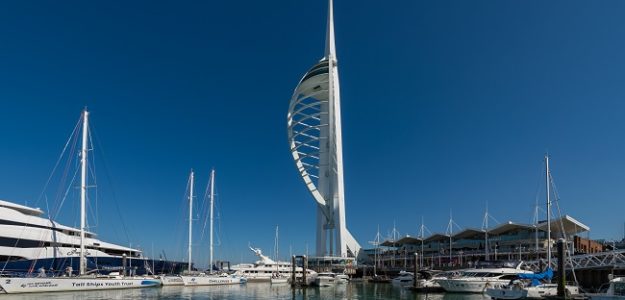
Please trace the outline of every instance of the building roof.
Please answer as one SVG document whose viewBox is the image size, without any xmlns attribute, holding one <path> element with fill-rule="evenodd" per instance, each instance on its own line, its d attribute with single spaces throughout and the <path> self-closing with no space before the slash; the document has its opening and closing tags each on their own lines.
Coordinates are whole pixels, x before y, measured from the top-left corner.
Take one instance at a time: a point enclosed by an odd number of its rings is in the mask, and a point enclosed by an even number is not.
<svg viewBox="0 0 625 300">
<path fill-rule="evenodd" d="M 556 236 L 562 236 L 563 231 L 567 235 L 571 235 L 578 234 L 583 232 L 590 231 L 590 227 L 582 223 L 570 216 L 564 215 L 563 217 L 551 220 L 551 226 L 552 237 Z M 542 221 L 544 222 L 539 222 L 537 226 L 539 230 L 547 231 L 547 221 Z"/>
<path fill-rule="evenodd" d="M 391 247 L 398 247 L 403 245 L 404 244 L 409 244 L 411 243 L 413 238 L 412 238 L 408 235 L 407 235 L 403 237 L 398 239 L 399 240 L 385 240 L 384 242 L 380 243 L 380 246 Z"/>
<path fill-rule="evenodd" d="M 483 238 L 485 234 L 485 231 L 481 229 L 469 228 L 468 228 L 459 232 L 454 235 L 453 236 L 454 239 L 462 239 L 479 238 Z"/>
<path fill-rule="evenodd" d="M 503 223 L 493 228 L 488 230 L 488 233 L 491 234 L 495 235 L 499 235 L 515 230 L 519 229 L 523 229 L 534 228 L 534 227 L 535 226 L 531 225 L 516 223 L 511 221 L 507 221 L 509 222 Z"/>
<path fill-rule="evenodd" d="M 562 236 L 563 231 L 567 235 L 573 235 L 588 231 L 591 231 L 589 227 L 570 216 L 566 215 L 562 217 L 552 220 L 551 225 L 552 237 Z M 445 242 L 449 240 L 449 235 L 444 233 L 435 233 L 425 238 L 405 236 L 397 240 L 387 240 L 381 243 L 380 246 L 391 247 L 399 247 L 406 244 L 419 244 L 423 241 L 427 243 L 436 241 Z M 493 228 L 487 230 L 489 235 L 500 235 L 505 234 L 514 230 L 523 229 L 533 229 L 537 228 L 542 231 L 547 231 L 547 221 L 539 222 L 537 226 L 528 224 L 516 223 L 508 220 L 508 222 L 500 224 Z M 481 229 L 471 228 L 467 228 L 451 236 L 454 239 L 484 238 L 485 231 Z"/>
<path fill-rule="evenodd" d="M 425 239 L 426 242 L 441 241 L 445 241 L 449 240 L 449 235 L 440 233 L 435 233 Z"/>
<path fill-rule="evenodd" d="M 404 245 L 405 244 L 421 244 L 421 243 L 423 239 L 422 239 L 418 237 L 412 237 L 407 235 L 407 236 L 404 237 L 398 240 L 397 243 L 400 244 Z"/>
</svg>

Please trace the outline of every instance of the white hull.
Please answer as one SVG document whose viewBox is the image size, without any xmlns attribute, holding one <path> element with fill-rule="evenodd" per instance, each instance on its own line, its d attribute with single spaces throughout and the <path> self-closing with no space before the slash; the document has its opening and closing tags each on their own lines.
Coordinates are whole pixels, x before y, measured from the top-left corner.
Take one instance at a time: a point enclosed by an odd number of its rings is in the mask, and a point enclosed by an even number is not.
<svg viewBox="0 0 625 300">
<path fill-rule="evenodd" d="M 180 286 L 184 285 L 184 282 L 181 276 L 173 275 L 163 275 L 165 276 L 160 276 L 160 280 L 161 280 L 163 286 Z"/>
<path fill-rule="evenodd" d="M 337 283 L 340 284 L 348 284 L 350 279 L 348 275 L 340 274 L 339 273 L 336 277 Z"/>
<path fill-rule="evenodd" d="M 231 276 L 209 275 L 200 275 L 196 276 L 181 276 L 185 286 L 196 286 L 219 285 L 231 285 L 240 284 L 246 282 L 241 277 L 237 276 Z"/>
<path fill-rule="evenodd" d="M 270 280 L 272 285 L 273 284 L 284 284 L 288 283 L 289 280 L 290 279 L 282 277 L 284 278 L 271 278 Z"/>
<path fill-rule="evenodd" d="M 483 293 L 488 288 L 494 288 L 499 289 L 508 284 L 509 280 L 490 279 L 473 278 L 469 278 L 465 279 L 450 279 L 438 281 L 443 289 L 447 292 L 468 293 Z"/>
<path fill-rule="evenodd" d="M 314 281 L 314 284 L 321 287 L 326 286 L 333 286 L 338 283 L 337 282 L 336 274 L 332 273 L 318 273 L 317 276 Z"/>
<path fill-rule="evenodd" d="M 82 291 L 97 290 L 116 289 L 139 288 L 161 286 L 161 281 L 157 279 L 145 278 L 118 279 L 114 278 L 92 278 L 70 277 L 36 277 L 30 278 L 26 277 L 22 278 L 16 277 L 11 278 L 1 278 L 0 285 L 6 293 L 29 293 L 67 291 Z"/>
<path fill-rule="evenodd" d="M 512 288 L 507 287 L 496 289 L 486 289 L 486 294 L 492 298 L 497 299 L 542 299 L 546 297 L 554 296 L 558 296 L 558 285 L 554 283 L 547 283 L 535 286 L 525 287 L 517 287 L 513 286 Z M 579 294 L 579 287 L 572 285 L 565 286 L 567 295 L 575 295 Z"/>
<path fill-rule="evenodd" d="M 625 300 L 625 296 L 623 295 L 615 295 L 597 294 L 587 294 L 590 300 Z"/>
<path fill-rule="evenodd" d="M 591 300 L 625 300 L 625 277 L 621 277 L 611 278 L 610 276 L 610 280 L 608 290 L 604 293 L 587 294 Z"/>
<path fill-rule="evenodd" d="M 322 287 L 327 286 L 332 286 L 336 284 L 336 280 L 333 278 L 319 278 L 319 277 L 314 281 L 315 285 Z"/>
</svg>

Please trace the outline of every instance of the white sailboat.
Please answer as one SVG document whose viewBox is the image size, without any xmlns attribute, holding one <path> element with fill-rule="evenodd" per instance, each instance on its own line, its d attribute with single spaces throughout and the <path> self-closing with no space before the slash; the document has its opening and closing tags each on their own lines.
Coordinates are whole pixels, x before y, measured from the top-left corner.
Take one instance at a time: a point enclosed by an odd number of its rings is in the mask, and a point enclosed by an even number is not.
<svg viewBox="0 0 625 300">
<path fill-rule="evenodd" d="M 126 277 L 118 274 L 103 276 L 91 275 L 87 275 L 85 252 L 86 254 L 85 239 L 86 219 L 87 177 L 87 163 L 89 132 L 89 126 L 88 122 L 89 112 L 85 109 L 82 115 L 82 129 L 81 168 L 80 207 L 80 231 L 79 276 L 71 276 L 71 271 L 67 276 L 59 277 L 47 277 L 43 274 L 38 277 L 3 277 L 0 283 L 0 287 L 7 293 L 26 293 L 68 291 L 100 290 L 109 289 L 140 288 L 158 286 L 161 284 L 160 280 L 149 277 Z"/>
<path fill-rule="evenodd" d="M 191 170 L 188 183 L 189 187 L 189 214 L 188 216 L 189 220 L 188 227 L 189 225 L 188 232 L 189 235 L 188 240 L 188 269 L 186 270 L 187 274 L 191 274 L 192 270 L 192 222 L 193 208 L 194 176 L 194 172 L 195 171 Z M 163 286 L 178 286 L 185 285 L 184 281 L 181 275 L 162 275 L 160 277 Z"/>
<path fill-rule="evenodd" d="M 271 284 L 281 284 L 288 283 L 288 277 L 279 271 L 279 264 L 276 264 L 275 269 L 275 270 L 272 275 L 270 280 Z M 275 248 L 275 260 L 279 262 L 279 249 L 278 236 L 279 230 L 277 225 L 276 228 L 275 244 L 274 246 Z"/>
<path fill-rule="evenodd" d="M 193 182 L 193 172 L 191 173 L 190 196 L 189 227 L 189 244 L 188 248 L 189 258 L 189 273 L 181 276 L 183 282 L 185 286 L 221 285 L 231 285 L 245 283 L 246 279 L 243 277 L 237 275 L 233 275 L 225 273 L 219 274 L 215 274 L 197 273 L 191 272 L 192 248 L 192 216 Z M 212 169 L 210 177 L 210 245 L 209 268 L 212 269 L 213 261 L 213 232 L 214 184 L 215 171 Z"/>
<path fill-rule="evenodd" d="M 536 279 L 532 280 L 532 283 L 527 285 L 519 279 L 531 279 L 535 276 L 522 276 L 507 285 L 495 288 L 488 288 L 485 293 L 493 299 L 543 299 L 547 297 L 552 297 L 557 295 L 558 285 L 554 283 L 546 283 L 534 284 L 534 280 L 539 281 Z M 547 268 L 545 272 L 535 277 L 544 277 L 550 282 L 552 273 L 551 267 L 552 263 L 551 250 L 551 199 L 550 197 L 551 175 L 549 167 L 549 156 L 545 154 L 545 168 L 547 215 L 547 237 L 548 241 L 547 254 Z M 575 295 L 579 294 L 579 287 L 575 285 L 565 284 L 565 294 L 569 295 Z"/>
</svg>

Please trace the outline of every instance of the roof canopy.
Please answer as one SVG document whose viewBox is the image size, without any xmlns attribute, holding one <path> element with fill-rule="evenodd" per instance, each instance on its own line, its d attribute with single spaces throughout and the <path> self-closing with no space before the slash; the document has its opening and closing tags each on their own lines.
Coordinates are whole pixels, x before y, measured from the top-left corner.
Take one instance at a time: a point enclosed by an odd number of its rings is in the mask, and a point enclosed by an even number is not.
<svg viewBox="0 0 625 300">
<path fill-rule="evenodd" d="M 570 216 L 566 215 L 562 217 L 552 220 L 551 225 L 552 237 L 561 237 L 563 232 L 568 236 L 578 234 L 583 232 L 590 231 L 589 227 Z M 425 238 L 405 236 L 397 240 L 387 240 L 381 243 L 380 246 L 391 247 L 399 247 L 406 244 L 420 244 L 422 241 L 427 243 L 432 242 L 446 242 L 450 238 L 448 234 L 439 233 L 435 233 Z M 487 230 L 489 235 L 500 235 L 508 233 L 515 230 L 525 229 L 547 231 L 547 221 L 538 222 L 538 225 L 524 224 L 509 221 Z M 453 235 L 451 239 L 483 239 L 486 231 L 481 229 L 471 228 L 467 228 Z"/>
<path fill-rule="evenodd" d="M 552 237 L 562 236 L 563 231 L 567 235 L 571 235 L 578 234 L 583 232 L 590 231 L 589 227 L 570 216 L 564 215 L 563 217 L 551 220 L 551 227 Z M 538 223 L 538 229 L 543 231 L 547 231 L 547 222 L 543 221 Z"/>
<path fill-rule="evenodd" d="M 488 230 L 489 234 L 495 235 L 499 235 L 504 234 L 510 232 L 514 230 L 523 229 L 532 229 L 535 227 L 532 225 L 522 224 L 509 221 L 507 222 L 499 225 L 492 229 Z"/>
<path fill-rule="evenodd" d="M 480 229 L 468 228 L 459 232 L 452 237 L 455 239 L 483 239 L 485 235 L 485 231 Z"/>
</svg>

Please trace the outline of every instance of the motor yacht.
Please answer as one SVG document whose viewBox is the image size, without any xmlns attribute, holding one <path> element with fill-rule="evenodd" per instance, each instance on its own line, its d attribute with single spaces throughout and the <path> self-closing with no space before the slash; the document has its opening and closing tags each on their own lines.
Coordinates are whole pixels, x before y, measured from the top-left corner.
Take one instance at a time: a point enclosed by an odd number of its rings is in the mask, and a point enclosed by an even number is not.
<svg viewBox="0 0 625 300">
<path fill-rule="evenodd" d="M 331 272 L 321 272 L 319 273 L 318 273 L 316 278 L 314 282 L 317 286 L 321 287 L 328 286 L 332 286 L 338 283 L 337 282 L 336 274 Z"/>
<path fill-rule="evenodd" d="M 246 277 L 249 282 L 270 282 L 272 277 L 277 273 L 282 276 L 285 276 L 291 279 L 293 270 L 291 262 L 275 261 L 263 254 L 261 249 L 250 247 L 250 250 L 254 252 L 259 258 L 259 260 L 252 264 L 248 263 L 237 264 L 230 267 L 235 271 L 237 275 Z M 313 283 L 316 276 L 317 276 L 317 272 L 316 272 L 307 268 L 306 273 L 307 284 Z M 296 272 L 296 277 L 302 277 L 303 268 L 299 266 L 295 268 Z"/>
<path fill-rule="evenodd" d="M 606 291 L 603 293 L 585 294 L 592 300 L 625 300 L 625 277 L 612 277 L 612 275 L 609 275 L 610 277 L 609 285 Z"/>
<path fill-rule="evenodd" d="M 468 269 L 461 272 L 459 276 L 451 278 L 438 280 L 438 282 L 446 292 L 471 293 L 481 293 L 485 292 L 487 288 L 500 288 L 507 284 L 513 279 L 517 278 L 517 274 L 524 273 L 533 273 L 533 272 L 521 269 L 522 262 L 513 264 L 509 263 L 505 263 L 500 267 Z"/>
</svg>

